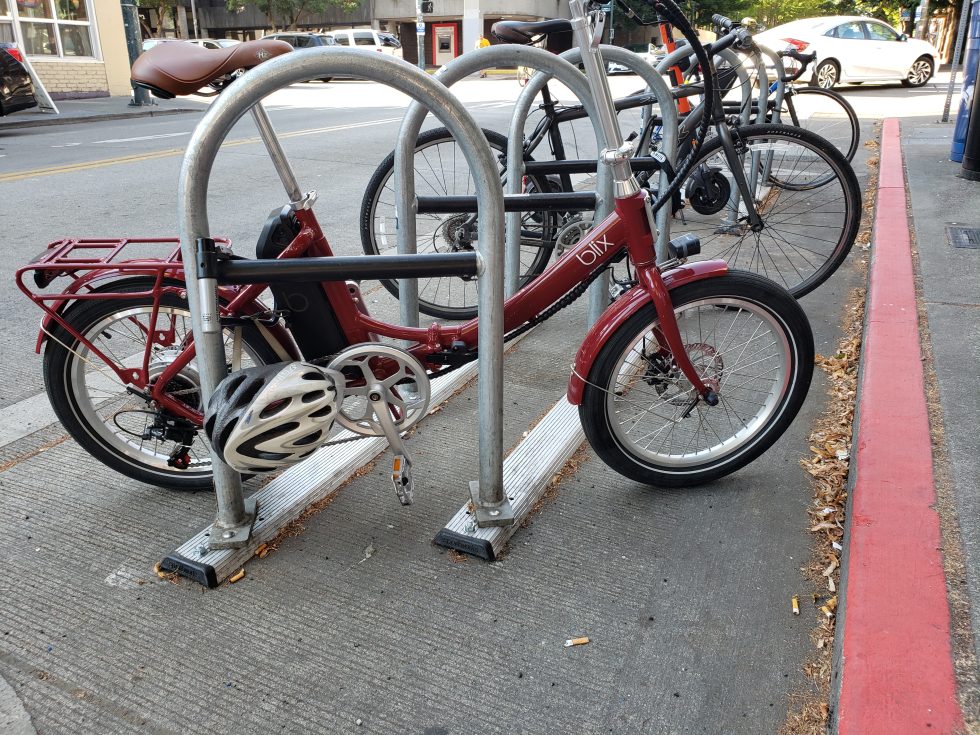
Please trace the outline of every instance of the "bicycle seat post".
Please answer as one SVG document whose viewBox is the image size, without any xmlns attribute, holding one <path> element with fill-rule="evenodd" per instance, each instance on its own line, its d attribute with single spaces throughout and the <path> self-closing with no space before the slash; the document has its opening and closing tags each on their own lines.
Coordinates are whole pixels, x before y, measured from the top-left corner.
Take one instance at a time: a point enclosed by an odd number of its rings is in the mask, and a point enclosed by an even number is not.
<svg viewBox="0 0 980 735">
<path fill-rule="evenodd" d="M 604 69 L 600 64 L 600 56 L 598 48 L 598 39 L 601 34 L 601 24 L 593 35 L 582 0 L 570 0 L 571 22 L 574 40 L 581 51 L 587 80 L 596 106 L 597 116 L 605 141 L 605 146 L 600 155 L 600 160 L 613 168 L 615 198 L 619 199 L 629 197 L 639 192 L 640 188 L 632 173 L 629 162 L 633 144 L 624 142 L 618 125 L 614 102 Z"/>
</svg>

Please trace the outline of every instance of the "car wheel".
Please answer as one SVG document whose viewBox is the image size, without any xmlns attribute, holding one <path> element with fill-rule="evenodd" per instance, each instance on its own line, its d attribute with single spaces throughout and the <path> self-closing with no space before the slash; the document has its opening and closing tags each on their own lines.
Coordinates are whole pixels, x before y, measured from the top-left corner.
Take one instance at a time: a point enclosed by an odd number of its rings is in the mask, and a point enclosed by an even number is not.
<svg viewBox="0 0 980 735">
<path fill-rule="evenodd" d="M 920 87 L 926 84 L 932 78 L 934 71 L 934 67 L 932 59 L 927 56 L 922 56 L 915 61 L 909 70 L 905 79 L 901 80 L 902 86 L 913 87 Z"/>
<path fill-rule="evenodd" d="M 824 89 L 831 89 L 838 83 L 839 79 L 840 69 L 836 62 L 829 60 L 825 60 L 819 64 L 815 70 L 811 81 L 811 85 Z"/>
</svg>

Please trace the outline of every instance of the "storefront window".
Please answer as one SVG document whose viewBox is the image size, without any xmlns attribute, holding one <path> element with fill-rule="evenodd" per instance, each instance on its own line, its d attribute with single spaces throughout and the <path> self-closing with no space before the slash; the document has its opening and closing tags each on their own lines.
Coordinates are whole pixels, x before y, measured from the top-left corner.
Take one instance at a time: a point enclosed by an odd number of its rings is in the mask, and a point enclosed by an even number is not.
<svg viewBox="0 0 980 735">
<path fill-rule="evenodd" d="M 15 41 L 12 21 L 10 16 L 10 12 L 7 0 L 0 0 L 0 42 L 5 42 L 12 43 Z"/>
<path fill-rule="evenodd" d="M 58 19 L 72 21 L 87 21 L 88 19 L 86 4 L 84 0 L 57 0 L 57 7 Z"/>
<path fill-rule="evenodd" d="M 58 56 L 58 51 L 54 35 L 54 25 L 49 23 L 21 22 L 20 26 L 24 43 L 24 49 L 27 55 L 36 56 Z"/>
<path fill-rule="evenodd" d="M 37 18 L 52 19 L 50 0 L 17 0 L 16 4 L 19 16 L 23 19 L 26 18 Z"/>
<path fill-rule="evenodd" d="M 93 58 L 94 52 L 89 8 L 92 0 L 0 0 L 0 40 L 8 40 L 20 45 L 28 56 Z M 9 16 L 10 23 L 4 24 L 4 15 Z"/>
<path fill-rule="evenodd" d="M 67 57 L 71 56 L 92 57 L 93 55 L 88 28 L 87 26 L 71 25 L 61 25 L 59 29 L 62 43 L 63 55 Z"/>
</svg>

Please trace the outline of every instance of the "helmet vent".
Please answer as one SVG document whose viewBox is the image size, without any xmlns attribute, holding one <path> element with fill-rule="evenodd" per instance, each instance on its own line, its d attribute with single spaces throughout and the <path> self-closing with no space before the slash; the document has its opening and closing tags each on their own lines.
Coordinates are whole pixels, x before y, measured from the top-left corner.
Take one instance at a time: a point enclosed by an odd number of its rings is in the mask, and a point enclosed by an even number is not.
<svg viewBox="0 0 980 735">
<path fill-rule="evenodd" d="M 302 403 L 310 403 L 321 400 L 325 397 L 325 392 L 322 390 L 318 390 L 305 393 L 302 397 Z"/>
<path fill-rule="evenodd" d="M 317 430 L 306 436 L 294 441 L 295 446 L 303 446 L 311 444 L 317 441 L 322 437 L 323 433 L 321 430 L 317 429 Z"/>
<path fill-rule="evenodd" d="M 292 401 L 288 398 L 284 398 L 272 402 L 263 408 L 259 415 L 259 418 L 266 419 L 281 413 Z"/>
<path fill-rule="evenodd" d="M 334 409 L 334 405 L 328 405 L 309 414 L 310 418 L 317 418 L 317 419 L 326 417 L 333 413 Z"/>
</svg>

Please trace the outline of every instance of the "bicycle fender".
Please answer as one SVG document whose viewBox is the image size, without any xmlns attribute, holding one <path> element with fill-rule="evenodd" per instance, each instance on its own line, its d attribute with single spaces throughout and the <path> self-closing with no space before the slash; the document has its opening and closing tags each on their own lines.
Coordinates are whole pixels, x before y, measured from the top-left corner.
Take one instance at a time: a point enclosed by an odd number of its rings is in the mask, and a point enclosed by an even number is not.
<svg viewBox="0 0 980 735">
<path fill-rule="evenodd" d="M 613 333 L 650 301 L 648 293 L 642 288 L 634 288 L 610 305 L 591 328 L 579 348 L 572 369 L 567 392 L 567 400 L 573 405 L 580 405 L 587 378 L 594 362 Z M 696 281 L 725 275 L 728 271 L 728 264 L 722 260 L 711 260 L 687 264 L 663 273 L 662 278 L 668 291 Z"/>
</svg>

